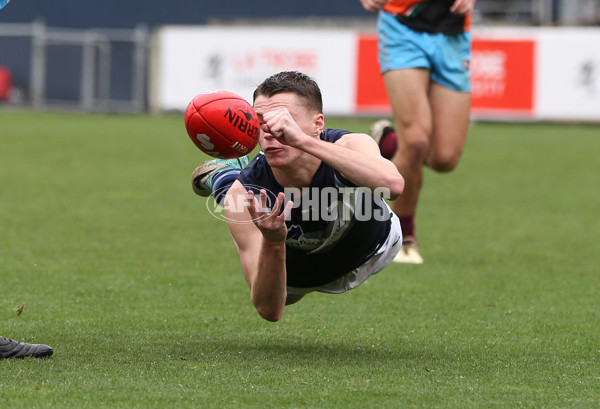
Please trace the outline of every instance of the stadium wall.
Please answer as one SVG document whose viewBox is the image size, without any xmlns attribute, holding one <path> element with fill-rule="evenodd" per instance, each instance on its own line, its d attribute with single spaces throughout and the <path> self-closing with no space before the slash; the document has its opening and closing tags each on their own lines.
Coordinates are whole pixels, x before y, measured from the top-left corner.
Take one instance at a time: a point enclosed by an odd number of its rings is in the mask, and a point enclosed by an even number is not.
<svg viewBox="0 0 600 409">
<path fill-rule="evenodd" d="M 326 112 L 335 115 L 390 115 L 390 110 L 376 60 L 376 33 L 349 28 L 298 28 L 242 26 L 164 26 L 153 32 L 150 105 L 153 111 L 182 110 L 196 93 L 214 89 L 229 89 L 250 100 L 255 85 L 272 73 L 287 69 L 298 69 L 315 77 L 322 87 Z M 600 32 L 599 28 L 475 28 L 471 66 L 473 93 L 473 116 L 478 119 L 600 121 Z"/>
<path fill-rule="evenodd" d="M 365 11 L 359 1 L 337 0 L 293 0 L 266 1 L 230 0 L 225 1 L 215 0 L 172 0 L 166 1 L 144 0 L 110 1 L 88 1 L 58 0 L 49 1 L 31 0 L 13 0 L 0 14 L 0 23 L 29 23 L 41 19 L 50 27 L 86 29 L 94 27 L 132 29 L 141 23 L 152 29 L 161 25 L 200 25 L 218 21 L 230 21 L 244 19 L 255 19 L 310 18 L 316 16 L 320 18 L 374 18 L 374 14 Z"/>
</svg>

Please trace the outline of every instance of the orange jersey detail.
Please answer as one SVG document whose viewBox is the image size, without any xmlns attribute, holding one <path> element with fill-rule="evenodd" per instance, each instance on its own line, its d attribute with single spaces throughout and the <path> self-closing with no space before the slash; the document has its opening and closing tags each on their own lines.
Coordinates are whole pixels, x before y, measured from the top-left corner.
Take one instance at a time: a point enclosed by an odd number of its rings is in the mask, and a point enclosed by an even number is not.
<svg viewBox="0 0 600 409">
<path fill-rule="evenodd" d="M 409 10 L 415 5 L 419 3 L 423 2 L 423 0 L 392 0 L 386 4 L 383 8 L 386 11 L 393 14 L 397 14 L 406 15 Z"/>
</svg>

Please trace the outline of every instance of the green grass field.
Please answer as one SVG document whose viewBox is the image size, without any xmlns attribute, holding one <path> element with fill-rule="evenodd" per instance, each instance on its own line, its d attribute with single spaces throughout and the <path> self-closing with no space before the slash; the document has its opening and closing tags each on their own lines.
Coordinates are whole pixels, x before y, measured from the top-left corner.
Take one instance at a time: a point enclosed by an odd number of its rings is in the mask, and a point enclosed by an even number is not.
<svg viewBox="0 0 600 409">
<path fill-rule="evenodd" d="M 192 194 L 189 178 L 194 167 L 205 159 L 185 135 L 182 117 L 102 116 L 17 113 L 0 113 L 0 336 L 53 345 L 56 354 L 49 360 L 0 360 L 0 407 L 8 409 L 57 408 L 359 408 L 596 408 L 600 406 L 600 253 L 600 127 L 547 124 L 473 124 L 461 166 L 449 176 L 428 172 L 417 222 L 425 265 L 392 265 L 357 289 L 340 296 L 315 294 L 288 308 L 279 323 L 264 322 L 254 311 L 226 225 L 209 215 L 204 200 Z M 326 125 L 367 132 L 368 120 L 330 120 Z M 26 306 L 20 318 L 15 312 L 22 303 Z"/>
</svg>

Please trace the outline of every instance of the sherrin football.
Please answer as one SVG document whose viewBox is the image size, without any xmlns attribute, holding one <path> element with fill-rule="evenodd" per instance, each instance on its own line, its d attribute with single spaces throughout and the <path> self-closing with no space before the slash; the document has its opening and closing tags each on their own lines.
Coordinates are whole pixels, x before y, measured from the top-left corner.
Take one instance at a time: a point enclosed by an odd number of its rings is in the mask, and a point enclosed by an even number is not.
<svg viewBox="0 0 600 409">
<path fill-rule="evenodd" d="M 217 90 L 196 95 L 189 103 L 185 113 L 185 124 L 188 135 L 197 147 L 207 154 L 216 158 L 227 159 L 240 157 L 249 153 L 254 149 L 258 142 L 259 132 L 259 123 L 258 118 L 252 106 L 240 96 L 232 92 L 223 90 Z"/>
</svg>

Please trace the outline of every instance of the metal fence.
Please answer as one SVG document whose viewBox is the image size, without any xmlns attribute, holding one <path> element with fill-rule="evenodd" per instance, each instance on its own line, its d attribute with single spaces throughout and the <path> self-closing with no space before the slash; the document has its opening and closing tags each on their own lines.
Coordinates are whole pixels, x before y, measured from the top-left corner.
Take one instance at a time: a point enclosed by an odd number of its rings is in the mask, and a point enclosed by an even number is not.
<svg viewBox="0 0 600 409">
<path fill-rule="evenodd" d="M 539 25 L 600 25 L 600 0 L 477 0 L 474 16 L 476 21 L 483 22 L 496 22 L 506 24 Z"/>
<path fill-rule="evenodd" d="M 139 112 L 146 110 L 148 52 L 149 32 L 143 25 L 132 29 L 90 29 L 84 30 L 51 28 L 39 21 L 29 24 L 0 24 L 0 66 L 8 67 L 11 73 L 12 90 L 6 103 L 16 106 L 27 106 L 37 109 L 70 109 L 86 111 Z"/>
</svg>

